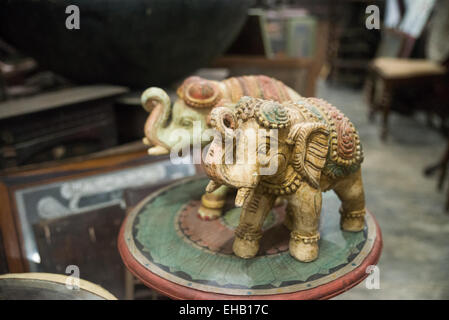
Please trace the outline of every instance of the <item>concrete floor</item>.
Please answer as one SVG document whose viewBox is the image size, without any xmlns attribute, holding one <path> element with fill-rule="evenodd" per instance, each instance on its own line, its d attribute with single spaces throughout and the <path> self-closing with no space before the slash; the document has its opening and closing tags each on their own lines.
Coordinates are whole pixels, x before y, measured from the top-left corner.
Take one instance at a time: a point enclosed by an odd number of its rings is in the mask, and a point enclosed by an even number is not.
<svg viewBox="0 0 449 320">
<path fill-rule="evenodd" d="M 317 96 L 327 100 L 339 108 L 348 116 L 358 129 L 366 156 L 363 165 L 363 175 L 368 208 L 376 217 L 382 230 L 384 246 L 378 267 L 380 272 L 380 289 L 367 289 L 364 282 L 334 299 L 449 299 L 449 214 L 444 212 L 445 194 L 436 192 L 436 177 L 427 178 L 422 174 L 425 167 L 438 161 L 445 148 L 445 139 L 433 129 L 426 126 L 422 116 L 417 115 L 413 118 L 392 114 L 390 118 L 390 138 L 385 144 L 379 140 L 379 117 L 375 123 L 370 123 L 367 118 L 367 107 L 361 90 L 355 90 L 342 87 L 332 87 L 320 82 Z"/>
</svg>

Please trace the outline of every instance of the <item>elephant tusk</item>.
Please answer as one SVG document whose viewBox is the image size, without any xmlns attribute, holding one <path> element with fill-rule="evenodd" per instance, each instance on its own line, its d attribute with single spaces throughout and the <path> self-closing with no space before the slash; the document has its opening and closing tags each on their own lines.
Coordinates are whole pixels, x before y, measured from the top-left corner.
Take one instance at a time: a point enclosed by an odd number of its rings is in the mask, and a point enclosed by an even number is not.
<svg viewBox="0 0 449 320">
<path fill-rule="evenodd" d="M 206 188 L 206 192 L 210 193 L 218 189 L 218 188 L 222 185 L 212 180 L 208 183 L 208 184 Z"/>
<path fill-rule="evenodd" d="M 169 153 L 169 150 L 162 146 L 155 146 L 148 149 L 148 154 L 151 155 L 164 155 Z"/>
<path fill-rule="evenodd" d="M 245 201 L 248 197 L 250 194 L 252 190 L 251 188 L 247 188 L 243 187 L 244 188 L 239 188 L 235 199 L 235 206 L 237 207 L 241 207 L 244 205 Z"/>
</svg>

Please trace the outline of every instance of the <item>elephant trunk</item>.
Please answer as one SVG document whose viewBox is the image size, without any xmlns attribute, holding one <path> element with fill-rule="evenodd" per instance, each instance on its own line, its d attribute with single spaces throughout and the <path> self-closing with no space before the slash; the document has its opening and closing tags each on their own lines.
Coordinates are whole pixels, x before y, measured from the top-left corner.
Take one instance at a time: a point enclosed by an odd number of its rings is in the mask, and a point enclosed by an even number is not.
<svg viewBox="0 0 449 320">
<path fill-rule="evenodd" d="M 141 97 L 141 101 L 143 108 L 149 112 L 151 112 L 145 124 L 144 130 L 146 138 L 150 145 L 154 145 L 147 151 L 151 155 L 155 155 L 168 154 L 170 149 L 169 146 L 160 139 L 160 131 L 165 127 L 166 127 L 170 117 L 171 111 L 171 105 L 170 98 L 164 90 L 155 87 L 151 87 L 144 91 Z"/>
<path fill-rule="evenodd" d="M 218 132 L 223 140 L 226 138 L 230 138 L 234 137 L 233 131 L 237 126 L 237 120 L 234 113 L 229 108 L 223 107 L 217 107 L 212 110 L 210 116 L 210 123 Z"/>
</svg>

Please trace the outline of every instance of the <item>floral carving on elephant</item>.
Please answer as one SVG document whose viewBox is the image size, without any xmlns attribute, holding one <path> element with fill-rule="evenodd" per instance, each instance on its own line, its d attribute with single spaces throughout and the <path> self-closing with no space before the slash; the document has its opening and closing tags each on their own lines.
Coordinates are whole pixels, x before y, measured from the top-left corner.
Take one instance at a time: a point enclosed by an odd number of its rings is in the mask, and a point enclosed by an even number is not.
<svg viewBox="0 0 449 320">
<path fill-rule="evenodd" d="M 211 180 L 206 190 L 210 192 L 223 185 L 237 188 L 236 206 L 243 206 L 233 245 L 234 252 L 238 257 L 247 258 L 254 257 L 258 252 L 263 223 L 277 196 L 281 195 L 287 200 L 285 224 L 290 231 L 289 251 L 291 255 L 299 261 L 308 262 L 317 258 L 319 251 L 319 222 L 323 192 L 331 189 L 335 191 L 342 203 L 340 210 L 340 225 L 343 230 L 357 232 L 364 228 L 365 203 L 361 172 L 363 154 L 358 134 L 352 123 L 336 108 L 323 100 L 315 98 L 300 98 L 293 102 L 281 103 L 247 97 L 243 97 L 237 104 L 234 110 L 224 107 L 215 108 L 211 114 L 211 122 L 217 130 L 217 134 L 210 146 L 203 166 Z M 225 140 L 234 142 L 230 151 L 237 155 L 247 154 L 247 159 L 251 158 L 255 161 L 225 161 L 228 154 L 223 147 Z M 277 165 L 271 172 L 264 171 L 274 160 Z M 255 136 L 246 133 L 257 132 Z"/>
<path fill-rule="evenodd" d="M 144 128 L 145 135 L 143 142 L 150 146 L 148 153 L 152 155 L 168 154 L 172 149 L 181 150 L 192 145 L 198 137 L 194 137 L 194 124 L 201 126 L 199 132 L 203 132 L 210 127 L 209 116 L 212 109 L 219 106 L 226 106 L 232 109 L 237 101 L 243 96 L 248 96 L 282 102 L 296 100 L 302 97 L 293 90 L 276 79 L 261 75 L 253 76 L 232 77 L 221 81 L 214 81 L 195 76 L 185 79 L 177 91 L 178 98 L 172 106 L 168 94 L 162 89 L 155 87 L 151 87 L 145 90 L 141 97 L 142 106 L 150 113 Z M 200 217 L 204 219 L 213 219 L 220 216 L 228 187 L 223 187 L 210 194 L 205 194 L 202 198 L 202 205 L 199 212 Z M 174 134 L 181 129 L 188 131 L 192 134 Z M 204 140 L 200 139 L 204 147 L 210 140 Z"/>
</svg>

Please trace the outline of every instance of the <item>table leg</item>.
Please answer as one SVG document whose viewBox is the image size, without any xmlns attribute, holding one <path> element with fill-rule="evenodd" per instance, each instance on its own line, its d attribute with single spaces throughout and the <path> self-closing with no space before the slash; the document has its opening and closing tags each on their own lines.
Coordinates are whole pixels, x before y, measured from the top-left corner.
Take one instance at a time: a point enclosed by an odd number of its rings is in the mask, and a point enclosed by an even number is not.
<svg viewBox="0 0 449 320">
<path fill-rule="evenodd" d="M 381 140 L 385 142 L 388 136 L 388 121 L 391 107 L 392 97 L 392 91 L 391 87 L 387 84 L 385 82 L 382 98 L 381 105 L 381 109 L 383 113 L 382 123 Z"/>
<path fill-rule="evenodd" d="M 447 173 L 447 168 L 449 161 L 449 138 L 446 147 L 446 149 L 441 159 L 436 164 L 432 165 L 429 166 L 424 169 L 424 175 L 429 176 L 433 174 L 436 170 L 441 169 L 440 176 L 439 174 L 438 181 L 438 190 L 442 190 L 443 186 Z"/>
<path fill-rule="evenodd" d="M 128 300 L 134 300 L 134 276 L 127 270 L 125 270 L 125 299 Z"/>
<path fill-rule="evenodd" d="M 371 123 L 375 121 L 375 115 L 376 111 L 374 97 L 374 78 L 373 76 L 369 74 L 366 80 L 365 85 L 364 91 L 365 93 L 366 99 L 368 106 L 368 118 Z"/>
</svg>

